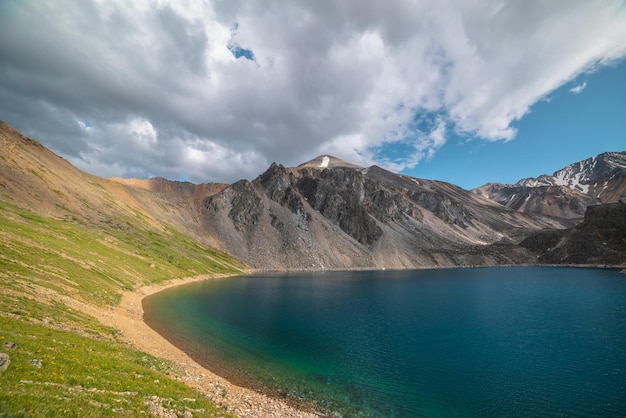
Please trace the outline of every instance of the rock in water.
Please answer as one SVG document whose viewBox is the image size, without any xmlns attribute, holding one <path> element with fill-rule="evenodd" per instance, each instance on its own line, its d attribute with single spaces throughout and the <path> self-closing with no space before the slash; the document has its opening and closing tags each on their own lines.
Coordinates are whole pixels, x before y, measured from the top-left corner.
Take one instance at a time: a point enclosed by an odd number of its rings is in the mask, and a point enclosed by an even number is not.
<svg viewBox="0 0 626 418">
<path fill-rule="evenodd" d="M 10 364 L 9 356 L 8 355 L 4 353 L 0 353 L 0 372 L 3 372 L 8 369 L 8 368 Z"/>
</svg>

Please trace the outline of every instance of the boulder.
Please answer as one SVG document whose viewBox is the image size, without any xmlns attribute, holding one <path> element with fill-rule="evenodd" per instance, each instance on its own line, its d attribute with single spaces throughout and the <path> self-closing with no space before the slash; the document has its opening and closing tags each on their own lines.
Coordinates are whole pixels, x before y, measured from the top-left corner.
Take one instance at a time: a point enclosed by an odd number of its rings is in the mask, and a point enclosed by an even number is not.
<svg viewBox="0 0 626 418">
<path fill-rule="evenodd" d="M 3 372 L 7 370 L 10 364 L 10 360 L 8 355 L 4 353 L 0 353 L 0 372 Z"/>
</svg>

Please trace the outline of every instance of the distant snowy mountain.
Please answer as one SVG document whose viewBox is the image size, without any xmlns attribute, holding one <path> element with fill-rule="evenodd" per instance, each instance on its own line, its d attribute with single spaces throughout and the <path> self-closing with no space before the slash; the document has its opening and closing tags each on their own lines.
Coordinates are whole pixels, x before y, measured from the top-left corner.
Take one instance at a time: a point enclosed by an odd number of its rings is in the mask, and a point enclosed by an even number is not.
<svg viewBox="0 0 626 418">
<path fill-rule="evenodd" d="M 570 165 L 556 172 L 552 176 L 544 175 L 534 178 L 520 180 L 515 186 L 537 187 L 542 186 L 565 186 L 573 190 L 596 198 L 603 202 L 613 202 L 618 196 L 614 192 L 619 191 L 618 195 L 623 195 L 624 189 L 616 186 L 621 186 L 626 173 L 626 152 L 608 152 Z"/>
<path fill-rule="evenodd" d="M 607 152 L 591 158 L 571 164 L 551 175 L 542 175 L 536 178 L 528 178 L 520 180 L 514 185 L 495 183 L 488 183 L 472 191 L 497 202 L 509 208 L 532 214 L 538 214 L 570 219 L 583 218 L 587 206 L 598 203 L 611 203 L 626 198 L 626 152 Z"/>
</svg>

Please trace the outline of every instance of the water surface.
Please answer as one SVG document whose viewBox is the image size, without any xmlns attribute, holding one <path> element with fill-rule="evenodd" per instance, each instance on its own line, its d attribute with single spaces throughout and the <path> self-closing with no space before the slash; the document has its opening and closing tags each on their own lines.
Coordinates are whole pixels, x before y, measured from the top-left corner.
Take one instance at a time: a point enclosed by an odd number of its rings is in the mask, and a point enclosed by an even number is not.
<svg viewBox="0 0 626 418">
<path fill-rule="evenodd" d="M 521 268 L 499 268 L 279 274 L 216 279 L 167 290 L 144 300 L 147 322 L 206 367 L 238 383 L 292 400 L 302 400 L 346 416 L 597 416 L 626 416 L 626 277 L 613 270 L 525 267 Z"/>
</svg>

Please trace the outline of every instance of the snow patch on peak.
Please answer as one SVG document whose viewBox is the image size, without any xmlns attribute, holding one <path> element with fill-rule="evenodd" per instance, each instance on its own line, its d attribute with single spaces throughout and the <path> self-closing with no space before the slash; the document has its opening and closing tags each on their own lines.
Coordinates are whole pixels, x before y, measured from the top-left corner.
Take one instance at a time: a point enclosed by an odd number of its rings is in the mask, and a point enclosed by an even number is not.
<svg viewBox="0 0 626 418">
<path fill-rule="evenodd" d="M 324 156 L 321 163 L 319 167 L 322 168 L 327 168 L 329 164 L 330 160 L 330 158 L 328 156 Z"/>
<path fill-rule="evenodd" d="M 543 175 L 537 178 L 528 178 L 520 180 L 515 184 L 515 186 L 524 187 L 534 187 L 549 186 L 553 184 L 547 179 L 545 175 Z"/>
<path fill-rule="evenodd" d="M 589 190 L 589 184 L 581 184 L 588 179 L 588 172 L 582 169 L 576 173 L 573 169 L 573 166 L 570 166 L 565 169 L 558 171 L 554 176 L 554 181 L 556 185 L 564 186 L 568 187 L 573 190 L 587 194 Z"/>
</svg>

